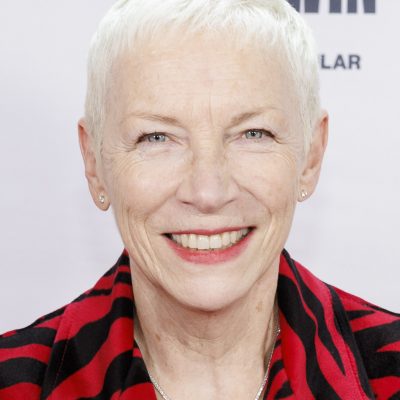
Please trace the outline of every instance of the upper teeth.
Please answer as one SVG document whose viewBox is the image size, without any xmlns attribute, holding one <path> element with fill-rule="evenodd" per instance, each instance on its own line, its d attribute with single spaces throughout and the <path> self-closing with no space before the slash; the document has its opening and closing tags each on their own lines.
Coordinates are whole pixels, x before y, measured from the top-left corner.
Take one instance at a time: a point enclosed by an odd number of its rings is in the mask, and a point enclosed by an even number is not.
<svg viewBox="0 0 400 400">
<path fill-rule="evenodd" d="M 182 234 L 173 234 L 172 237 L 173 240 L 182 246 L 188 248 L 201 250 L 216 249 L 225 248 L 230 246 L 236 243 L 244 236 L 248 234 L 249 229 L 247 228 L 236 231 L 224 232 L 224 233 L 212 235 Z"/>
</svg>

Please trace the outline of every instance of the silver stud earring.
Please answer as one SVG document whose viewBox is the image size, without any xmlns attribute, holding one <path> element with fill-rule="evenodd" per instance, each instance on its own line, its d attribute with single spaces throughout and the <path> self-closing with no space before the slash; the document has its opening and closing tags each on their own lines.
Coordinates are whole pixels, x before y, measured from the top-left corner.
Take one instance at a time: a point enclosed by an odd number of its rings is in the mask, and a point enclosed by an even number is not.
<svg viewBox="0 0 400 400">
<path fill-rule="evenodd" d="M 308 192 L 306 190 L 302 189 L 301 192 L 301 197 L 303 200 L 308 196 Z"/>
<path fill-rule="evenodd" d="M 103 206 L 105 203 L 105 196 L 104 194 L 100 194 L 99 197 L 99 201 Z"/>
</svg>

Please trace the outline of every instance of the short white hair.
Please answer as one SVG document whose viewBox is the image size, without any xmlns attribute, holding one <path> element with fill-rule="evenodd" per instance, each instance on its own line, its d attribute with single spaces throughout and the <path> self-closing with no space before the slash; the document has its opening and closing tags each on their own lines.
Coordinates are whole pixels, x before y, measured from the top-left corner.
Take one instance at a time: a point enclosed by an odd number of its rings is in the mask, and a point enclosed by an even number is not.
<svg viewBox="0 0 400 400">
<path fill-rule="evenodd" d="M 90 47 L 88 62 L 88 83 L 85 110 L 85 117 L 88 130 L 97 143 L 101 143 L 107 112 L 107 101 L 112 82 L 112 69 L 118 58 L 127 52 L 134 52 L 136 48 L 160 34 L 164 36 L 178 31 L 193 34 L 204 32 L 226 32 L 244 45 L 258 40 L 267 49 L 274 45 L 283 51 L 288 63 L 288 67 L 298 91 L 300 107 L 299 111 L 303 126 L 306 149 L 311 141 L 313 128 L 320 112 L 318 66 L 318 59 L 313 35 L 304 20 L 286 0 L 118 0 L 101 21 Z"/>
</svg>

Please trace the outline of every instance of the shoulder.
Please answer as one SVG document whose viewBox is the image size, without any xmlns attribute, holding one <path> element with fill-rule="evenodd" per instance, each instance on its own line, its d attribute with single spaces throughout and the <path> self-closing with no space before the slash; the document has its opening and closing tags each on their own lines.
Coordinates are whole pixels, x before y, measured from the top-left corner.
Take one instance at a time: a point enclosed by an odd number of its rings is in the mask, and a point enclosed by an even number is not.
<svg viewBox="0 0 400 400">
<path fill-rule="evenodd" d="M 0 399 L 34 399 L 38 398 L 40 391 L 40 385 L 43 380 L 50 357 L 51 352 L 58 328 L 66 307 L 64 307 L 58 310 L 40 318 L 26 328 L 15 330 L 4 334 L 0 336 Z"/>
<path fill-rule="evenodd" d="M 350 321 L 353 321 L 354 329 L 359 331 L 359 328 L 366 328 L 374 326 L 388 325 L 388 327 L 397 328 L 400 320 L 400 314 L 395 312 L 390 311 L 376 305 L 361 298 L 336 287 L 332 286 L 333 290 L 337 293 L 345 309 Z"/>
<path fill-rule="evenodd" d="M 353 370 L 354 374 L 366 393 L 373 394 L 380 399 L 393 399 L 400 395 L 400 315 L 377 306 L 360 298 L 328 284 L 320 280 L 299 263 L 290 258 L 289 254 L 284 251 L 280 267 L 280 274 L 278 288 L 279 306 L 285 317 L 291 325 L 291 329 L 296 331 L 303 341 L 307 342 L 307 349 L 313 348 L 316 342 L 322 341 L 332 354 L 336 354 L 336 358 L 349 361 L 349 370 Z M 310 332 L 314 331 L 311 321 L 318 326 L 314 330 L 319 337 L 310 340 Z M 341 343 L 340 348 L 332 346 L 332 342 Z M 327 364 L 329 360 L 326 356 L 321 362 Z M 339 377 L 335 377 L 331 382 L 336 382 Z M 305 334 L 305 328 L 308 323 L 309 328 Z M 315 355 L 320 351 L 315 347 Z"/>
<path fill-rule="evenodd" d="M 94 358 L 109 334 L 112 325 L 122 325 L 121 320 L 131 322 L 133 314 L 132 288 L 127 254 L 124 252 L 115 265 L 99 279 L 95 285 L 73 301 L 65 306 L 37 320 L 26 328 L 9 332 L 0 336 L 0 400 L 38 400 L 41 396 L 45 398 L 57 385 L 82 367 L 82 363 L 87 363 L 90 355 Z M 119 324 L 114 324 L 115 320 L 119 320 Z"/>
<path fill-rule="evenodd" d="M 381 369 L 383 365 L 379 365 L 379 361 L 385 361 L 385 364 L 392 359 L 397 362 L 398 377 L 400 374 L 400 314 L 386 310 L 356 296 L 334 287 L 333 290 L 339 297 L 345 310 L 352 331 L 358 343 L 363 356 L 368 357 L 369 365 L 373 364 L 373 369 Z"/>
<path fill-rule="evenodd" d="M 400 394 L 400 314 L 389 311 L 337 288 L 332 288 L 332 292 L 336 293 L 341 302 L 346 314 L 349 325 L 353 334 L 368 377 L 375 393 L 388 397 Z"/>
</svg>

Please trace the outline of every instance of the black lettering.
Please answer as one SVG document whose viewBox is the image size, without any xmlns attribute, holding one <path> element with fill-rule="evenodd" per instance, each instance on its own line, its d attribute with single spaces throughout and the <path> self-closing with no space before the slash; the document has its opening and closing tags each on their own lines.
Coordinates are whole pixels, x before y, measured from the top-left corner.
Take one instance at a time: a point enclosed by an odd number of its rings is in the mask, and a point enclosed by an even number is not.
<svg viewBox="0 0 400 400">
<path fill-rule="evenodd" d="M 288 0 L 289 4 L 293 5 L 291 6 L 294 7 L 299 13 L 300 11 L 300 0 Z"/>
<path fill-rule="evenodd" d="M 376 11 L 376 0 L 363 0 L 364 12 L 367 13 L 375 13 Z M 357 0 L 348 0 L 348 13 L 357 13 L 358 11 L 357 4 Z"/>
<path fill-rule="evenodd" d="M 354 67 L 359 70 L 361 69 L 361 58 L 359 55 L 351 54 L 349 56 L 349 69 L 353 69 L 353 67 Z"/>
<path fill-rule="evenodd" d="M 348 5 L 347 9 L 348 13 L 357 13 L 357 0 L 348 0 Z"/>
<path fill-rule="evenodd" d="M 336 69 L 340 67 L 341 68 L 346 69 L 346 66 L 342 55 L 338 55 L 335 62 L 334 67 L 334 69 Z"/>
<path fill-rule="evenodd" d="M 367 13 L 376 13 L 376 0 L 363 0 L 364 6 L 364 12 Z"/>
<path fill-rule="evenodd" d="M 320 56 L 320 58 L 321 64 L 320 64 L 322 69 L 331 69 L 331 67 L 325 63 L 325 56 L 324 54 Z"/>
<path fill-rule="evenodd" d="M 331 13 L 341 13 L 342 11 L 342 0 L 330 0 L 330 4 L 329 11 Z"/>
<path fill-rule="evenodd" d="M 305 0 L 305 12 L 308 13 L 318 13 L 319 11 L 319 0 Z"/>
<path fill-rule="evenodd" d="M 291 4 L 299 13 L 301 10 L 301 5 L 304 3 L 304 9 L 306 13 L 318 13 L 319 11 L 320 0 L 303 0 L 305 1 L 297 0 L 287 0 L 289 4 Z M 342 13 L 342 0 L 329 0 L 329 13 Z M 362 0 L 365 13 L 376 13 L 376 0 Z M 347 0 L 347 13 L 353 14 L 358 12 L 358 0 Z"/>
</svg>

